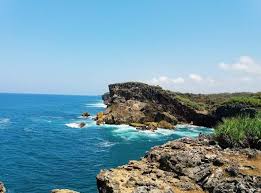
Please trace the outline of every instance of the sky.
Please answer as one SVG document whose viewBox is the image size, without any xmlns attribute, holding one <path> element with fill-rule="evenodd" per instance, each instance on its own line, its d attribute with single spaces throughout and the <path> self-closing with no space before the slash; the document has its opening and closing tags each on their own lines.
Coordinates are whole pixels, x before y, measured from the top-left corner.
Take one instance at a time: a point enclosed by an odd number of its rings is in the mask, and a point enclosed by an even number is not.
<svg viewBox="0 0 261 193">
<path fill-rule="evenodd" d="M 254 92 L 261 90 L 261 0 L 220 0 L 216 1 L 202 0 L 109 0 L 76 0 L 0 0 L 0 92 L 29 93 L 64 94 L 98 95 L 107 91 L 107 85 L 112 83 L 130 81 L 139 81 L 160 86 L 174 91 L 200 93 L 233 92 L 249 91 Z"/>
</svg>

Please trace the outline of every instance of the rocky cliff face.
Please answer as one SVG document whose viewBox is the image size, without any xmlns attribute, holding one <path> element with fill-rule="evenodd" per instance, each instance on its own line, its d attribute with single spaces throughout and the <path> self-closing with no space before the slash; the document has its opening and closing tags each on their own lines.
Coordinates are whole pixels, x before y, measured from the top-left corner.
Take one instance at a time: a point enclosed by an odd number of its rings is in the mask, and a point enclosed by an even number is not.
<svg viewBox="0 0 261 193">
<path fill-rule="evenodd" d="M 169 142 L 164 145 L 152 148 L 140 161 L 131 161 L 126 165 L 114 169 L 101 171 L 97 178 L 97 184 L 99 193 L 186 193 L 201 193 L 205 192 L 214 193 L 261 193 L 261 156 L 260 151 L 256 150 L 246 149 L 237 150 L 233 149 L 222 149 L 212 141 L 204 137 L 200 137 L 194 140 L 187 138 Z"/>
<path fill-rule="evenodd" d="M 164 90 L 158 86 L 151 86 L 146 84 L 134 82 L 126 82 L 128 83 L 113 84 L 109 86 L 109 92 L 103 96 L 103 99 L 108 106 L 104 113 L 103 119 L 105 123 L 112 124 L 119 124 L 142 123 L 154 122 L 158 123 L 164 121 L 173 125 L 177 124 L 177 122 L 184 123 L 192 123 L 196 125 L 211 127 L 216 121 L 214 117 L 205 111 L 199 111 L 187 105 L 180 101 L 175 93 L 168 91 Z"/>
</svg>

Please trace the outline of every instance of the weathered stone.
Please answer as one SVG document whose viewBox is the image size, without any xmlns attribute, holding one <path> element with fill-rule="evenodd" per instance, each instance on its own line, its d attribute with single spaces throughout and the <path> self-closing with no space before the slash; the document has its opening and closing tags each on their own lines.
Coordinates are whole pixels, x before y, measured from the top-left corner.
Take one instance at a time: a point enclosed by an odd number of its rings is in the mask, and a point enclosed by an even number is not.
<svg viewBox="0 0 261 193">
<path fill-rule="evenodd" d="M 0 193 L 6 193 L 6 189 L 3 183 L 3 182 L 0 181 Z"/>
<path fill-rule="evenodd" d="M 229 193 L 256 193 L 260 190 L 261 178 L 260 173 L 261 167 L 259 163 L 261 159 L 260 151 L 256 150 L 256 158 L 252 160 L 251 167 L 245 167 L 246 163 L 249 163 L 248 155 L 242 149 L 228 149 L 224 150 L 217 146 L 208 146 L 208 138 L 202 138 L 197 139 L 183 138 L 175 141 L 171 141 L 163 145 L 152 148 L 141 161 L 130 161 L 129 164 L 119 167 L 115 169 L 102 171 L 97 177 L 97 185 L 100 193 L 149 193 L 153 192 L 158 193 L 175 192 L 175 190 L 188 192 Z M 244 170 L 240 169 L 245 166 Z"/>
<path fill-rule="evenodd" d="M 90 116 L 91 115 L 87 112 L 83 112 L 85 113 L 82 113 L 82 117 L 86 118 Z"/>
</svg>

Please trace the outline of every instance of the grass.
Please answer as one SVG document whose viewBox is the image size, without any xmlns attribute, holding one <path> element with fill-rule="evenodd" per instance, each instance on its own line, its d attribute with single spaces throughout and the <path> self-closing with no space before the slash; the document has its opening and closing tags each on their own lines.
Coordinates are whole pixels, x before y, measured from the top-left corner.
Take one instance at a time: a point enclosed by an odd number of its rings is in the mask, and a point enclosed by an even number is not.
<svg viewBox="0 0 261 193">
<path fill-rule="evenodd" d="M 240 146 L 245 143 L 246 144 L 252 143 L 253 141 L 250 142 L 249 140 L 254 140 L 255 142 L 253 143 L 257 143 L 261 138 L 261 113 L 259 113 L 255 118 L 245 117 L 239 116 L 241 117 L 237 117 L 226 119 L 224 119 L 222 123 L 218 124 L 216 128 L 215 129 L 215 136 L 218 140 L 218 141 L 222 143 L 223 142 L 219 140 L 225 140 L 223 139 L 229 140 L 230 145 L 233 146 Z"/>
<path fill-rule="evenodd" d="M 261 96 L 255 95 L 257 96 L 245 97 L 233 97 L 229 99 L 229 100 L 224 103 L 226 104 L 243 104 L 247 105 L 251 107 L 261 107 Z"/>
<path fill-rule="evenodd" d="M 178 95 L 176 95 L 175 98 L 182 103 L 182 104 L 187 106 L 193 109 L 200 111 L 202 111 L 206 109 L 205 104 L 197 102 L 195 102 L 184 96 Z"/>
</svg>

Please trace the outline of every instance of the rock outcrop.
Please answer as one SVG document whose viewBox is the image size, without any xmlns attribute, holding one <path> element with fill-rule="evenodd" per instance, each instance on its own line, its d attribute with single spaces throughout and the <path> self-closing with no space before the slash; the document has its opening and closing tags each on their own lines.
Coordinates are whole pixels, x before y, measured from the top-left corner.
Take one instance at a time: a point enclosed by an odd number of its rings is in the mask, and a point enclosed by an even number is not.
<svg viewBox="0 0 261 193">
<path fill-rule="evenodd" d="M 223 149 L 210 139 L 202 136 L 196 139 L 184 138 L 176 141 L 172 141 L 160 146 L 154 147 L 140 161 L 131 161 L 126 165 L 113 169 L 101 171 L 97 176 L 97 184 L 99 193 L 186 193 L 201 193 L 205 192 L 214 193 L 257 193 L 261 192 L 261 155 L 260 151 L 251 149 Z"/>
<path fill-rule="evenodd" d="M 80 192 L 72 191 L 74 190 L 64 189 L 55 189 L 50 192 L 52 193 L 78 193 Z"/>
<path fill-rule="evenodd" d="M 6 193 L 6 189 L 3 183 L 3 182 L 0 181 L 0 193 Z"/>
<path fill-rule="evenodd" d="M 177 94 L 173 92 L 165 90 L 158 86 L 151 86 L 143 83 L 131 82 L 115 84 L 109 85 L 109 93 L 107 93 L 102 97 L 107 107 L 103 114 L 103 122 L 110 124 L 122 124 L 141 123 L 147 125 L 144 123 L 159 123 L 163 120 L 165 124 L 158 125 L 158 127 L 170 128 L 169 123 L 173 126 L 178 123 L 192 123 L 196 125 L 205 126 L 209 127 L 216 121 L 212 115 L 206 113 L 206 111 L 200 111 L 188 105 L 181 101 Z M 101 120 L 98 122 L 102 122 Z"/>
</svg>

